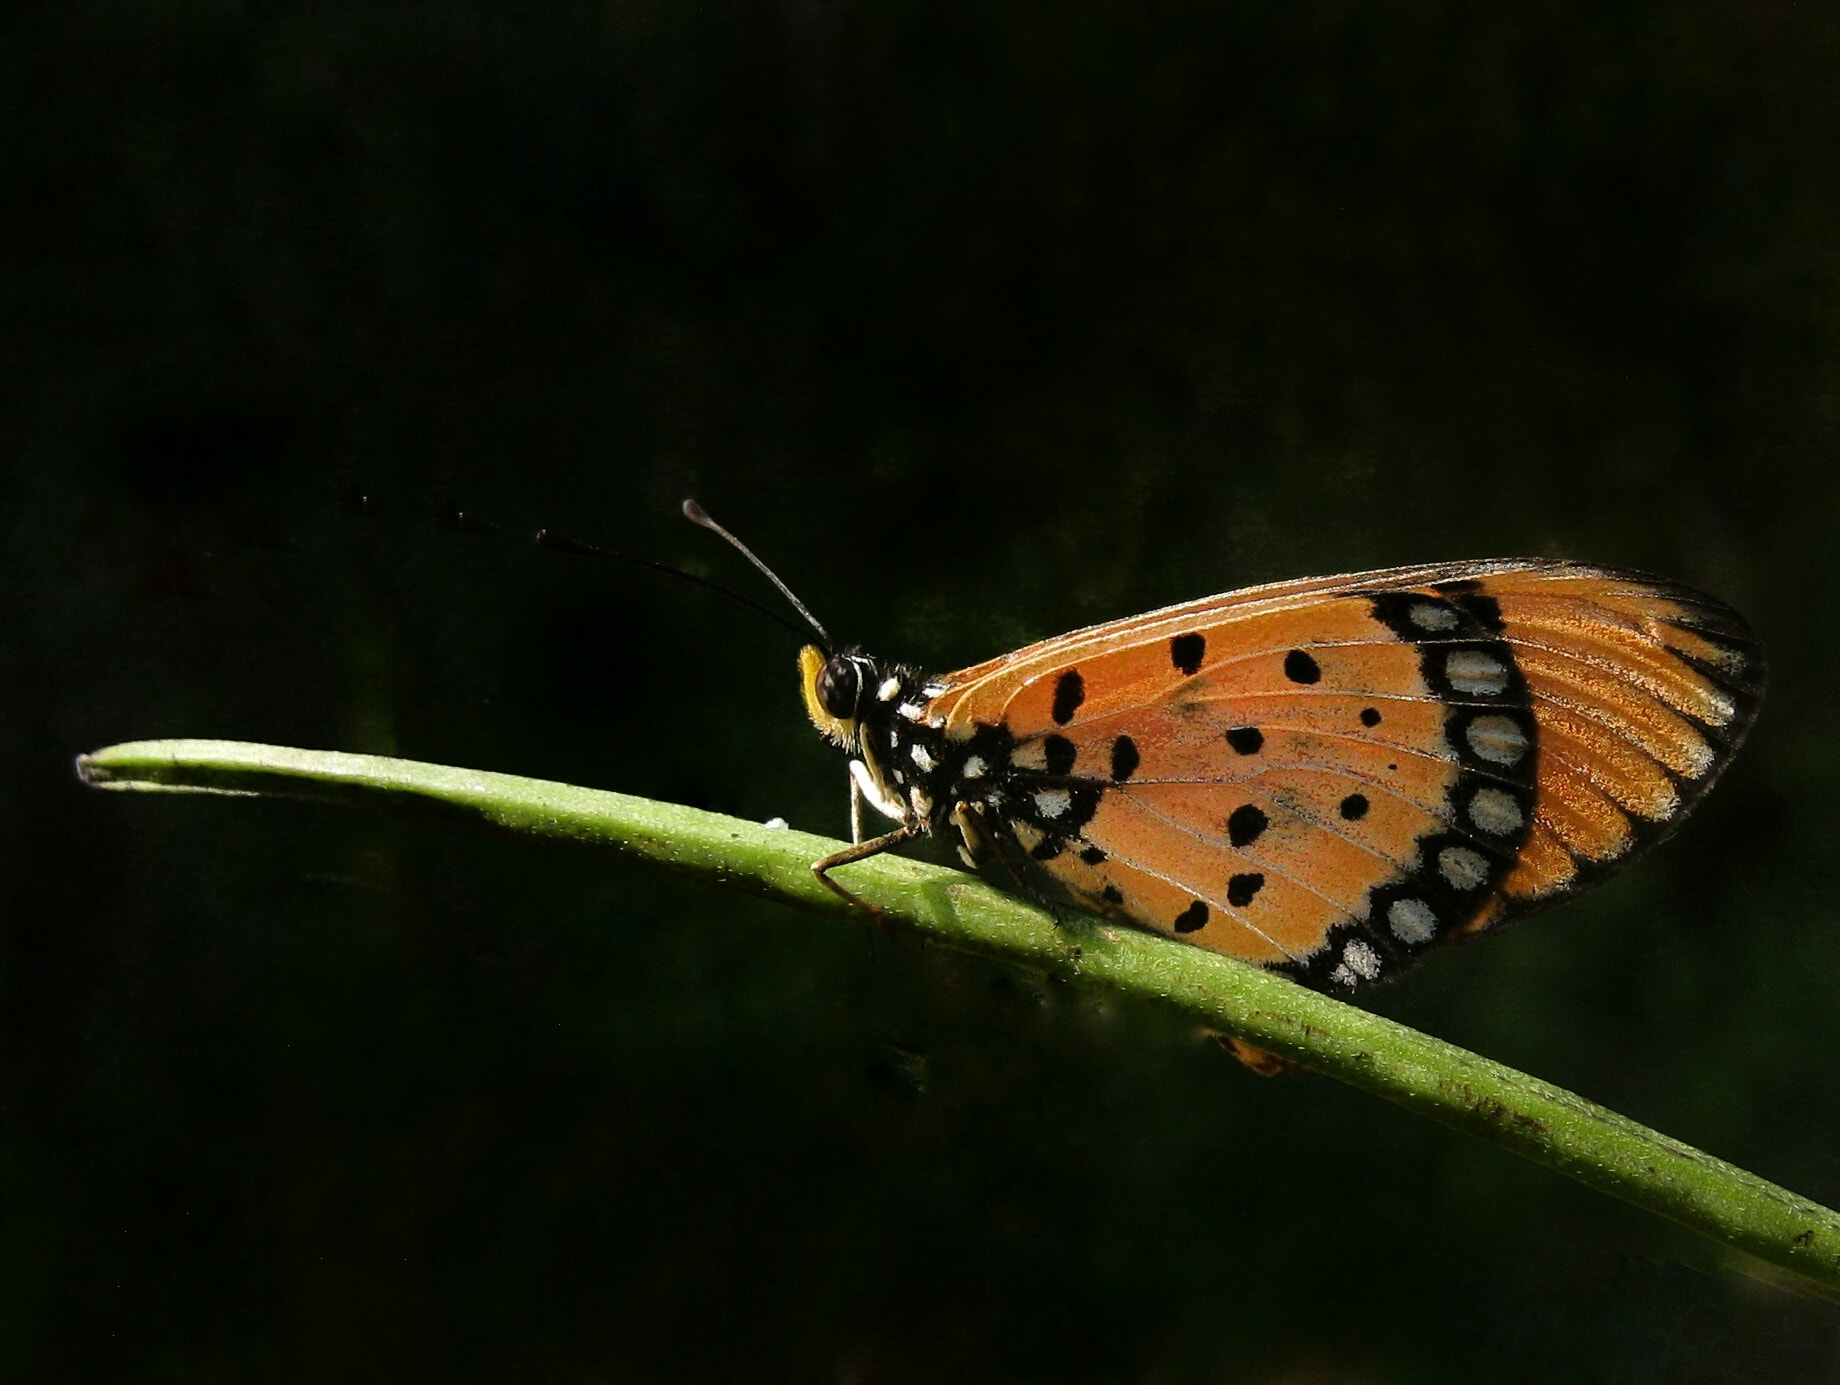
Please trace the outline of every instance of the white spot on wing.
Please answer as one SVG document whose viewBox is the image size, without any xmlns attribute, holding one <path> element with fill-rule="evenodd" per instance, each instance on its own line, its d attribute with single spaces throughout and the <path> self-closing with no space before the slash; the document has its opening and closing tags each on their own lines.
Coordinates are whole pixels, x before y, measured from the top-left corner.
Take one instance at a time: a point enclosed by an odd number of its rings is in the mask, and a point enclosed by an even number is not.
<svg viewBox="0 0 1840 1385">
<path fill-rule="evenodd" d="M 1409 611 L 1409 618 L 1412 624 L 1425 631 L 1449 631 L 1460 623 L 1456 612 L 1446 607 L 1427 602 L 1413 604 Z"/>
<path fill-rule="evenodd" d="M 891 701 L 900 693 L 900 681 L 894 677 L 888 677 L 878 688 L 877 697 L 879 701 L 886 702 Z"/>
<path fill-rule="evenodd" d="M 946 691 L 946 685 L 938 683 L 932 683 L 925 686 L 921 691 L 921 695 L 929 701 L 938 697 Z"/>
<path fill-rule="evenodd" d="M 1529 741 L 1522 729 L 1512 718 L 1497 714 L 1491 714 L 1475 718 L 1469 724 L 1464 734 L 1472 750 L 1478 757 L 1493 763 L 1510 766 L 1519 762 L 1529 748 Z"/>
<path fill-rule="evenodd" d="M 910 750 L 910 758 L 922 773 L 929 773 L 937 767 L 937 763 L 925 745 L 916 742 Z"/>
<path fill-rule="evenodd" d="M 1034 801 L 1037 811 L 1043 818 L 1054 819 L 1067 813 L 1071 807 L 1071 796 L 1069 790 L 1062 788 L 1050 788 L 1036 791 Z"/>
<path fill-rule="evenodd" d="M 919 722 L 924 715 L 924 710 L 920 705 L 912 703 L 902 703 L 897 710 L 900 716 L 910 721 Z"/>
<path fill-rule="evenodd" d="M 1434 911 L 1422 900 L 1415 898 L 1403 898 L 1393 902 L 1387 909 L 1387 920 L 1392 933 L 1403 942 L 1413 945 L 1420 945 L 1430 941 L 1437 931 L 1438 921 Z"/>
<path fill-rule="evenodd" d="M 1477 851 L 1461 846 L 1447 846 L 1438 854 L 1438 866 L 1440 874 L 1453 889 L 1464 891 L 1475 889 L 1488 880 L 1488 866 L 1486 861 Z"/>
<path fill-rule="evenodd" d="M 1338 964 L 1330 974 L 1330 980 L 1334 983 L 1343 987 L 1351 989 L 1356 985 L 1357 979 L 1355 975 L 1346 964 Z"/>
<path fill-rule="evenodd" d="M 986 772 L 988 767 L 982 756 L 974 755 L 967 758 L 962 768 L 961 775 L 963 779 L 972 779 L 981 778 Z"/>
<path fill-rule="evenodd" d="M 1474 695 L 1496 695 L 1506 690 L 1509 680 L 1508 668 L 1495 656 L 1479 650 L 1459 649 L 1448 652 L 1445 661 L 1445 674 L 1452 688 L 1458 692 Z"/>
<path fill-rule="evenodd" d="M 1381 958 L 1368 943 L 1358 938 L 1348 941 L 1343 950 L 1343 965 L 1364 980 L 1371 981 L 1379 975 L 1381 968 Z"/>
<path fill-rule="evenodd" d="M 1504 790 L 1494 787 L 1484 787 L 1476 791 L 1470 800 L 1469 815 L 1473 823 L 1481 830 L 1495 836 L 1509 836 L 1524 826 L 1524 814 L 1518 802 Z"/>
</svg>

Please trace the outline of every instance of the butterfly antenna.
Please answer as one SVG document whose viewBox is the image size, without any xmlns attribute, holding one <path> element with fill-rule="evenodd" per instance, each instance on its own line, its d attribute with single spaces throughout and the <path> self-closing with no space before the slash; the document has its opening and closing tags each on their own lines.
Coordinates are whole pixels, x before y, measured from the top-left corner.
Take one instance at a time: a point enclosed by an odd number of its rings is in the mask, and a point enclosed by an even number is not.
<svg viewBox="0 0 1840 1385">
<path fill-rule="evenodd" d="M 717 522 L 694 499 L 686 499 L 682 505 L 683 514 L 690 521 L 713 532 L 725 540 L 737 550 L 767 578 L 818 635 L 822 646 L 828 653 L 834 646 L 827 631 L 781 579 L 741 541 Z"/>
</svg>

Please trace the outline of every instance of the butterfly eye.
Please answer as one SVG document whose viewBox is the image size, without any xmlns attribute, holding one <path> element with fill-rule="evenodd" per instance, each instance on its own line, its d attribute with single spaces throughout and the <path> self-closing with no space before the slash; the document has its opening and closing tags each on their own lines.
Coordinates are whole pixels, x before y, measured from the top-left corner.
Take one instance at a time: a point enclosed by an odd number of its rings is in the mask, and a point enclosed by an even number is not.
<svg viewBox="0 0 1840 1385">
<path fill-rule="evenodd" d="M 842 656 L 834 656 L 827 661 L 817 680 L 817 694 L 820 704 L 829 715 L 841 721 L 855 719 L 861 688 L 861 674 L 854 661 Z"/>
</svg>

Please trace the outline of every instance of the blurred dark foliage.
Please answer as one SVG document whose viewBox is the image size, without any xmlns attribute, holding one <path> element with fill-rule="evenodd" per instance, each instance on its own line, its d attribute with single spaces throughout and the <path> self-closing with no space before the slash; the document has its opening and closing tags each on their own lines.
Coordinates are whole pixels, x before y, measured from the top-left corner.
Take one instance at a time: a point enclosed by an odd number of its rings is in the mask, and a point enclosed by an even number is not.
<svg viewBox="0 0 1840 1385">
<path fill-rule="evenodd" d="M 1830 1204 L 1840 1200 L 1837 682 L 1840 678 L 1840 256 L 1840 19 L 1822 6 L 1100 3 L 169 4 L 21 6 L 0 23 L 0 456 L 4 949 L 0 954 L 0 1374 L 11 1380 L 1816 1381 L 1840 1377 L 1840 1317 L 1664 1224 L 1322 1080 L 1260 1081 L 1161 1013 L 578 857 L 278 804 L 107 798 L 76 786 L 73 754 L 126 738 L 209 736 L 370 751 L 570 780 L 840 831 L 844 776 L 800 715 L 785 632 L 686 585 L 537 550 L 519 537 L 546 526 L 758 590 L 758 580 L 674 510 L 691 493 L 745 534 L 837 631 L 879 652 L 950 668 L 1089 621 L 1259 580 L 1430 558 L 1548 553 L 1639 566 L 1705 586 L 1749 612 L 1772 652 L 1773 686 L 1754 743 L 1681 837 L 1602 892 L 1373 995 L 1375 1007 L 1585 1093 Z"/>
</svg>

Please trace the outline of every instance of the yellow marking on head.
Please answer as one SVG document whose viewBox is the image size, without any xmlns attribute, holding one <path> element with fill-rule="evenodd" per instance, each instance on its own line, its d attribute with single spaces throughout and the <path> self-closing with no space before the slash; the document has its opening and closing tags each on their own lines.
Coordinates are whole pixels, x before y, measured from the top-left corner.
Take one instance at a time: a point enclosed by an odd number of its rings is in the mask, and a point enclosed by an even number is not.
<svg viewBox="0 0 1840 1385">
<path fill-rule="evenodd" d="M 801 689 L 807 712 L 815 727 L 824 735 L 843 748 L 848 749 L 854 739 L 855 721 L 835 718 L 823 706 L 817 691 L 818 681 L 827 663 L 827 656 L 816 645 L 807 645 L 800 652 L 798 659 Z"/>
</svg>

